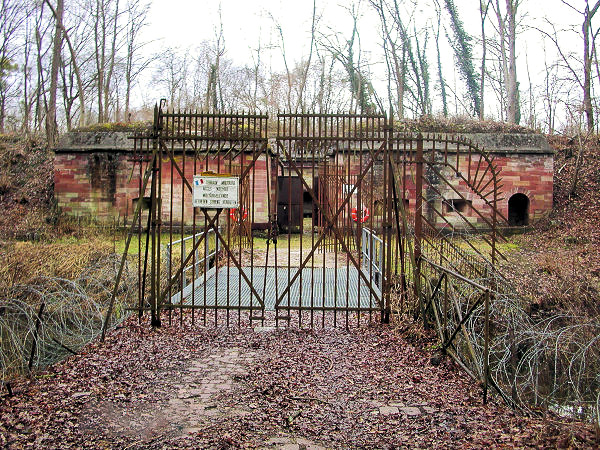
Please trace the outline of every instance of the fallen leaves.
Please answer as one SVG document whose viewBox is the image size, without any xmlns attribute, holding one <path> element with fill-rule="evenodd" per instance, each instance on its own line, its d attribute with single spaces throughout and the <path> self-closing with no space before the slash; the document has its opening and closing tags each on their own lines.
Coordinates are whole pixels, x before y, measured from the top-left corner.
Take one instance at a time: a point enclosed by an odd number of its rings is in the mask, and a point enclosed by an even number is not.
<svg viewBox="0 0 600 450">
<path fill-rule="evenodd" d="M 267 333 L 255 333 L 249 329 L 203 328 L 185 325 L 166 327 L 157 334 L 131 320 L 123 328 L 112 333 L 104 344 L 93 343 L 85 354 L 75 356 L 49 369 L 44 376 L 17 384 L 18 395 L 3 399 L 0 405 L 0 445 L 11 448 L 27 446 L 72 448 L 117 447 L 154 448 L 259 447 L 280 434 L 301 437 L 328 447 L 371 447 L 383 448 L 405 445 L 418 447 L 547 446 L 561 445 L 564 436 L 576 446 L 597 445 L 592 428 L 580 423 L 556 423 L 550 420 L 521 417 L 495 400 L 483 407 L 480 389 L 445 358 L 435 367 L 429 362 L 431 355 L 415 348 L 390 327 L 374 326 L 349 331 L 332 329 L 310 331 L 282 329 Z M 238 348 L 240 356 L 253 352 L 252 359 L 220 358 L 236 371 L 226 389 L 215 386 L 209 400 L 199 396 L 178 400 L 178 390 L 196 392 L 187 384 L 212 376 L 199 361 L 212 361 L 214 354 L 228 354 Z M 195 416 L 198 423 L 187 424 L 187 409 L 204 405 Z"/>
</svg>

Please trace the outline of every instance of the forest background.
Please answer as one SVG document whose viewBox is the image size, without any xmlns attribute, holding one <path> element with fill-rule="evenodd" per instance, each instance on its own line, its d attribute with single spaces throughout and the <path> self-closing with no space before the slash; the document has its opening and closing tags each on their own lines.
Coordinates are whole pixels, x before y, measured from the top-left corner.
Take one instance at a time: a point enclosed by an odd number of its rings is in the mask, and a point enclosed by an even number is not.
<svg viewBox="0 0 600 450">
<path fill-rule="evenodd" d="M 250 2 L 224 0 L 220 2 L 125 0 L 0 0 L 0 132 L 43 133 L 52 145 L 60 132 L 99 123 L 150 120 L 152 107 L 159 98 L 166 98 L 170 107 L 210 111 L 257 110 L 274 115 L 278 111 L 384 111 L 398 119 L 428 116 L 463 116 L 520 124 L 549 134 L 597 131 L 600 78 L 596 39 L 600 30 L 595 20 L 600 2 L 552 0 L 543 4 L 529 0 L 426 0 L 357 0 L 335 3 L 315 0 Z"/>
</svg>

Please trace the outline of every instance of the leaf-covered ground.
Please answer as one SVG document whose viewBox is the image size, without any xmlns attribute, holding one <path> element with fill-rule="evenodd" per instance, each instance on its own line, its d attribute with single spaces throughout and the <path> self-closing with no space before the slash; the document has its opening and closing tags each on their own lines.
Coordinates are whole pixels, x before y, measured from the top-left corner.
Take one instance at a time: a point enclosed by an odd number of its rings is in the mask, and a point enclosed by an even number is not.
<svg viewBox="0 0 600 450">
<path fill-rule="evenodd" d="M 92 343 L 85 351 L 30 379 L 15 383 L 15 396 L 2 398 L 0 404 L 0 446 L 10 448 L 276 448 L 389 448 L 403 446 L 422 448 L 441 447 L 595 447 L 600 443 L 591 426 L 561 421 L 555 417 L 530 418 L 517 414 L 494 398 L 486 405 L 482 405 L 481 389 L 447 359 L 433 366 L 430 352 L 418 350 L 391 327 L 375 326 L 352 330 L 328 329 L 306 330 L 283 329 L 262 331 L 177 325 L 155 330 L 132 321 L 109 335 L 105 343 Z"/>
</svg>

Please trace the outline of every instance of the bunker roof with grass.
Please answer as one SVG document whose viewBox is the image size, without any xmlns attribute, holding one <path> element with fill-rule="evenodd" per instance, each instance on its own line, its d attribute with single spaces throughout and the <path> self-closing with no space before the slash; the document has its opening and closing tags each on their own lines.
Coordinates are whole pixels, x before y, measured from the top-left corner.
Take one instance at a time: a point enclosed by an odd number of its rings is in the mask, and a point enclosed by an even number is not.
<svg viewBox="0 0 600 450">
<path fill-rule="evenodd" d="M 550 154 L 554 153 L 545 136 L 538 131 L 519 125 L 493 121 L 481 121 L 466 117 L 458 117 L 448 118 L 428 116 L 424 116 L 418 119 L 394 119 L 393 126 L 395 132 L 410 135 L 415 135 L 419 133 L 426 135 L 455 135 L 471 141 L 483 149 L 490 153 L 515 154 Z M 146 132 L 150 130 L 152 125 L 148 122 L 122 123 L 123 122 L 97 124 L 77 129 L 62 135 L 55 151 L 61 153 L 86 152 L 127 152 L 132 150 L 133 143 L 129 136 Z M 271 141 L 275 133 L 268 133 Z M 244 130 L 238 132 L 233 134 L 244 134 Z"/>
</svg>

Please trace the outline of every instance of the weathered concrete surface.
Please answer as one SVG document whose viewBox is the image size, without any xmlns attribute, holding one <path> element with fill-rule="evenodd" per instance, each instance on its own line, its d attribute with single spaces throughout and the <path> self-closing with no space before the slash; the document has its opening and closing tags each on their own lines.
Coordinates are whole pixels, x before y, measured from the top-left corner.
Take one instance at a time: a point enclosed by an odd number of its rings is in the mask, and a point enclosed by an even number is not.
<svg viewBox="0 0 600 450">
<path fill-rule="evenodd" d="M 60 137 L 59 141 L 55 149 L 56 153 L 71 152 L 77 153 L 82 152 L 126 151 L 129 152 L 133 147 L 133 141 L 127 137 L 132 136 L 132 132 L 114 131 L 86 131 L 82 132 L 72 132 L 64 134 Z"/>
<path fill-rule="evenodd" d="M 425 134 L 425 136 L 440 136 L 444 138 L 454 136 L 458 136 L 471 141 L 482 149 L 490 153 L 523 154 L 554 154 L 554 150 L 550 146 L 545 136 L 541 134 L 507 133 L 463 133 L 455 135 L 444 133 L 442 134 Z M 61 136 L 55 150 L 57 152 L 121 151 L 127 152 L 132 151 L 133 143 L 129 138 L 133 133 L 129 131 L 83 131 L 67 133 Z M 425 142 L 425 147 L 431 147 L 431 143 Z M 275 148 L 274 144 L 270 145 Z"/>
</svg>

